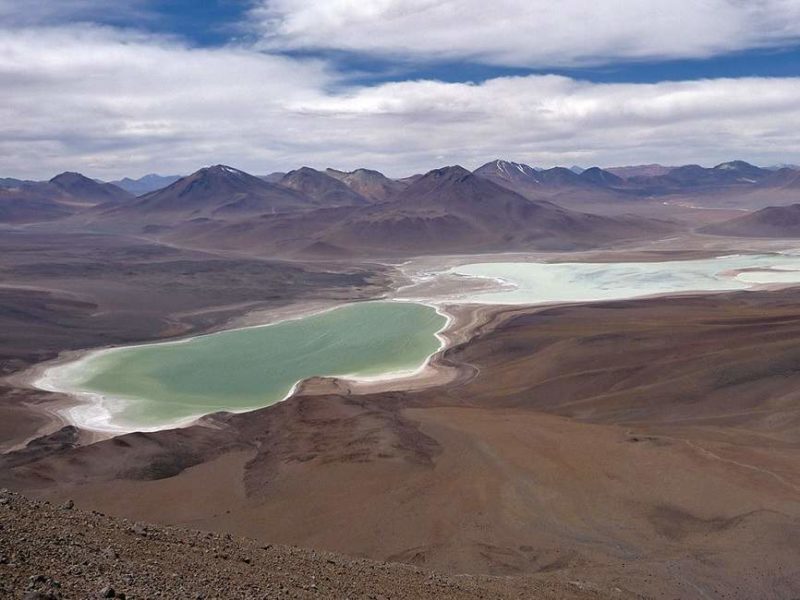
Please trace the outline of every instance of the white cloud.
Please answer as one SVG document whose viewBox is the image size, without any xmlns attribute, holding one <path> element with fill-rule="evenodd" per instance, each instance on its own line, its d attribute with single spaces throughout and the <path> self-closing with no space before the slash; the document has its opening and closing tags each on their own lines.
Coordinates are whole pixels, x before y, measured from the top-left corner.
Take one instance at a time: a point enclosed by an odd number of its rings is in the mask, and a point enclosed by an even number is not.
<svg viewBox="0 0 800 600">
<path fill-rule="evenodd" d="M 189 172 L 209 163 L 225 162 L 256 173 L 299 166 L 376 167 L 396 176 L 455 162 L 472 167 L 499 156 L 545 166 L 555 164 L 618 164 L 656 161 L 713 163 L 735 157 L 765 163 L 800 162 L 800 132 L 793 124 L 800 122 L 800 78 L 769 79 L 757 78 L 649 84 L 595 84 L 552 75 L 493 79 L 481 84 L 411 81 L 353 88 L 323 63 L 262 54 L 243 48 L 196 49 L 165 39 L 87 26 L 73 27 L 0 30 L 0 176 L 44 177 L 69 168 L 102 178 L 157 172 Z"/>
<path fill-rule="evenodd" d="M 800 40 L 800 0 L 558 0 L 327 0 L 319 2 L 304 0 L 261 0 L 252 12 L 262 31 L 267 48 L 333 49 L 421 60 L 471 60 L 493 64 L 535 67 L 569 66 L 602 63 L 622 59 L 632 60 L 705 57 L 743 49 L 770 47 Z"/>
<path fill-rule="evenodd" d="M 344 131 L 351 131 L 350 142 L 358 140 L 377 149 L 398 147 L 408 154 L 434 164 L 437 156 L 473 166 L 498 155 L 544 165 L 581 163 L 609 165 L 647 161 L 712 163 L 737 157 L 768 163 L 800 153 L 800 134 L 790 124 L 800 119 L 800 78 L 775 79 L 745 78 L 647 84 L 595 84 L 552 75 L 492 79 L 482 84 L 447 83 L 426 81 L 391 83 L 293 105 L 292 109 L 310 116 L 327 116 Z M 384 132 L 383 138 L 376 141 L 376 132 Z"/>
<path fill-rule="evenodd" d="M 238 48 L 194 49 L 166 39 L 86 26 L 79 27 L 0 30 L 0 163 L 4 172 L 29 172 L 47 165 L 54 169 L 78 168 L 100 173 L 125 170 L 189 168 L 209 161 L 228 160 L 274 151 L 260 146 L 270 140 L 279 147 L 294 136 L 290 126 L 282 119 L 287 113 L 284 104 L 316 97 L 331 79 L 322 63 L 269 56 Z"/>
</svg>

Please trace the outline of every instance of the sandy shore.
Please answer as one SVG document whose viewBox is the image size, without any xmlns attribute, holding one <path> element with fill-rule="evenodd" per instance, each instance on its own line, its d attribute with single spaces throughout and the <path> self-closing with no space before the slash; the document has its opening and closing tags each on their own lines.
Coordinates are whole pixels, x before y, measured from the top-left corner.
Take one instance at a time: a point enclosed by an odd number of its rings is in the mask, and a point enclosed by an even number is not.
<svg viewBox="0 0 800 600">
<path fill-rule="evenodd" d="M 415 300 L 413 302 L 430 306 L 447 319 L 445 325 L 435 334 L 440 343 L 438 350 L 427 358 L 418 368 L 411 371 L 395 371 L 376 376 L 361 377 L 357 376 L 313 377 L 297 382 L 280 402 L 300 393 L 328 393 L 333 390 L 361 393 L 419 389 L 453 382 L 461 372 L 439 359 L 453 345 L 465 342 L 499 310 L 496 306 L 488 307 L 480 305 L 444 305 Z M 67 425 L 77 426 L 84 432 L 83 441 L 88 443 L 135 431 L 150 431 L 195 425 L 208 413 L 197 414 L 162 426 L 143 428 L 133 428 L 102 423 L 98 420 L 91 423 L 75 418 L 73 410 L 87 404 L 103 404 L 110 400 L 100 395 L 86 392 L 72 392 L 54 377 L 53 371 L 95 355 L 112 350 L 162 343 L 171 344 L 186 342 L 199 337 L 194 335 L 189 337 L 131 345 L 108 347 L 66 352 L 54 360 L 38 364 L 7 379 L 12 385 L 40 390 L 55 395 L 52 401 L 33 408 L 47 416 L 47 423 L 37 431 L 36 436 L 43 435 Z M 250 312 L 199 335 L 209 335 L 215 332 L 266 326 L 320 314 L 347 305 L 342 303 L 308 302 L 276 309 Z M 248 412 L 254 409 L 227 410 L 231 413 Z M 14 447 L 25 445 L 23 440 Z M 407 301 L 391 298 L 386 300 Z"/>
<path fill-rule="evenodd" d="M 29 390 L 37 401 L 20 403 L 15 406 L 16 416 L 22 419 L 34 419 L 41 422 L 37 428 L 23 436 L 8 436 L 0 446 L 0 451 L 7 452 L 24 447 L 29 441 L 54 432 L 66 426 L 77 425 L 69 417 L 69 411 L 84 404 L 87 399 L 49 387 L 47 382 L 48 372 L 83 359 L 92 354 L 116 348 L 163 343 L 175 343 L 218 332 L 267 325 L 314 315 L 343 306 L 342 302 L 326 301 L 302 301 L 290 305 L 269 309 L 249 310 L 241 315 L 210 327 L 200 333 L 184 337 L 174 337 L 167 340 L 155 340 L 132 345 L 116 345 L 61 352 L 57 358 L 36 364 L 24 370 L 5 377 L 2 381 L 13 389 Z M 95 429 L 79 427 L 81 443 L 91 443 L 112 437 L 117 434 L 130 432 L 126 429 Z M 205 415 L 199 415 L 172 425 L 182 427 L 195 423 Z M 216 307 L 205 312 L 217 312 L 220 308 Z"/>
</svg>

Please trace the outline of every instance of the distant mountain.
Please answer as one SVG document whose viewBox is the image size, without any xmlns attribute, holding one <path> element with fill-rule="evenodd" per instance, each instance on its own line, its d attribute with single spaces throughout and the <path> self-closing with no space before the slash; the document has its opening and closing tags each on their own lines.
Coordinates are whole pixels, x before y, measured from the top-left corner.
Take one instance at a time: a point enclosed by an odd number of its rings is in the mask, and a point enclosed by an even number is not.
<svg viewBox="0 0 800 600">
<path fill-rule="evenodd" d="M 189 176 L 181 178 L 166 188 L 144 195 L 122 206 L 103 211 L 97 218 L 101 220 L 120 221 L 127 224 L 179 224 L 185 220 L 203 218 L 233 219 L 241 217 L 305 209 L 312 207 L 312 201 L 300 193 L 268 182 L 239 170 L 222 164 L 202 169 Z"/>
<path fill-rule="evenodd" d="M 743 189 L 757 185 L 771 177 L 775 172 L 741 161 L 731 161 L 708 168 L 697 165 L 686 165 L 678 167 L 667 167 L 655 164 L 604 169 L 593 167 L 586 169 L 555 167 L 551 169 L 537 170 L 527 165 L 500 160 L 495 160 L 475 170 L 475 174 L 533 199 L 550 198 L 573 202 L 580 201 L 580 195 L 594 202 L 601 198 L 605 202 L 654 195 L 680 193 L 735 187 Z M 599 194 L 593 199 L 585 195 L 589 190 Z"/>
<path fill-rule="evenodd" d="M 628 212 L 623 207 L 629 200 L 638 198 L 638 193 L 635 189 L 631 190 L 625 181 L 612 173 L 596 167 L 582 170 L 580 174 L 562 167 L 541 170 L 523 164 L 497 160 L 488 163 L 473 172 L 477 175 L 524 196 L 530 200 L 548 200 L 575 210 L 592 212 L 611 213 Z"/>
<path fill-rule="evenodd" d="M 761 180 L 760 184 L 764 187 L 787 189 L 796 189 L 800 190 L 800 170 L 796 170 L 791 168 L 783 168 L 773 172 L 769 175 Z"/>
<path fill-rule="evenodd" d="M 772 172 L 742 161 L 732 161 L 720 164 L 712 168 L 706 168 L 699 165 L 689 165 L 673 168 L 666 175 L 651 177 L 630 177 L 627 181 L 655 193 L 667 193 L 679 191 L 699 190 L 729 186 L 751 186 L 770 176 Z"/>
<path fill-rule="evenodd" d="M 321 207 L 356 206 L 370 204 L 369 200 L 349 187 L 343 181 L 309 167 L 302 167 L 288 173 L 279 181 L 280 185 L 298 192 L 309 198 L 316 204 Z"/>
<path fill-rule="evenodd" d="M 274 172 L 264 176 L 260 176 L 261 179 L 270 183 L 278 183 L 282 178 L 286 176 L 286 172 Z"/>
<path fill-rule="evenodd" d="M 127 191 L 133 195 L 138 196 L 164 188 L 181 178 L 177 175 L 171 176 L 163 176 L 156 174 L 149 174 L 137 179 L 133 179 L 127 177 L 117 181 L 110 182 L 116 186 Z"/>
<path fill-rule="evenodd" d="M 754 183 L 772 174 L 768 169 L 761 168 L 740 160 L 727 162 L 715 166 L 712 170 L 716 172 L 721 172 L 729 174 L 731 178 L 737 182 L 741 182 Z"/>
<path fill-rule="evenodd" d="M 791 238 L 800 238 L 800 203 L 787 206 L 770 207 L 724 222 L 704 227 L 701 231 L 705 233 L 738 237 Z"/>
<path fill-rule="evenodd" d="M 92 207 L 129 201 L 133 198 L 129 193 L 113 185 L 92 180 L 78 173 L 67 172 L 61 174 L 46 182 L 37 182 L 14 180 L 7 180 L 8 186 L 0 186 L 0 222 L 16 224 L 50 221 L 63 218 Z"/>
<path fill-rule="evenodd" d="M 11 188 L 18 188 L 24 185 L 33 183 L 35 182 L 21 180 L 13 178 L 0 178 L 0 188 L 4 189 Z"/>
<path fill-rule="evenodd" d="M 580 179 L 591 184 L 603 187 L 619 187 L 624 186 L 624 180 L 620 177 L 606 170 L 604 170 L 598 167 L 593 167 L 582 171 L 579 175 Z"/>
<path fill-rule="evenodd" d="M 84 201 L 89 204 L 98 204 L 130 200 L 133 196 L 128 192 L 110 183 L 102 183 L 75 172 L 66 172 L 52 178 L 49 183 L 56 188 L 76 201 Z"/>
<path fill-rule="evenodd" d="M 375 202 L 384 202 L 395 196 L 407 187 L 409 183 L 390 179 L 378 171 L 361 168 L 351 172 L 344 172 L 329 168 L 325 173 L 330 176 L 343 182 L 351 189 L 362 196 Z"/>
<path fill-rule="evenodd" d="M 625 184 L 622 179 L 611 173 L 596 167 L 576 170 L 572 168 L 556 167 L 549 169 L 536 169 L 528 165 L 500 160 L 495 160 L 480 167 L 474 171 L 475 175 L 485 178 L 520 193 L 547 189 L 556 190 L 564 188 L 584 188 L 588 186 L 611 187 Z"/>
<path fill-rule="evenodd" d="M 539 171 L 538 174 L 539 180 L 543 185 L 551 187 L 580 187 L 586 185 L 587 181 L 578 174 L 571 170 L 563 167 L 553 167 L 555 168 Z"/>
<path fill-rule="evenodd" d="M 634 177 L 653 177 L 667 175 L 674 167 L 670 167 L 657 164 L 650 164 L 648 165 L 625 166 L 619 167 L 611 167 L 604 170 L 624 179 L 628 179 Z"/>
<path fill-rule="evenodd" d="M 297 254 L 353 254 L 386 255 L 533 249 L 564 250 L 593 247 L 615 240 L 651 236 L 670 231 L 673 227 L 666 223 L 632 217 L 610 218 L 570 211 L 545 201 L 533 201 L 458 166 L 434 170 L 420 177 L 390 201 L 366 206 L 329 208 L 298 214 L 276 215 L 220 227 L 210 223 L 198 223 L 196 227 L 181 232 L 182 239 L 218 247 L 257 249 L 266 252 L 285 252 Z"/>
<path fill-rule="evenodd" d="M 414 182 L 423 176 L 425 174 L 421 174 L 417 173 L 419 174 L 413 174 L 413 175 L 402 178 L 397 179 L 398 182 L 408 185 Z"/>
<path fill-rule="evenodd" d="M 386 248 L 408 252 L 455 252 L 507 249 L 564 249 L 587 248 L 615 239 L 648 235 L 656 229 L 668 229 L 663 223 L 655 224 L 642 219 L 613 219 L 571 211 L 545 201 L 532 201 L 506 188 L 457 166 L 433 170 L 421 177 L 400 194 L 395 201 L 355 212 L 328 232 L 324 241 L 330 245 L 350 247 L 360 245 L 377 249 Z"/>
<path fill-rule="evenodd" d="M 571 171 L 579 175 L 585 171 L 586 169 L 582 167 L 577 165 L 574 165 L 568 169 L 572 170 Z"/>
<path fill-rule="evenodd" d="M 495 182 L 501 185 L 510 183 L 520 185 L 540 185 L 541 181 L 535 168 L 525 164 L 502 160 L 498 159 L 485 164 L 480 167 L 473 172 L 476 175 Z"/>
</svg>

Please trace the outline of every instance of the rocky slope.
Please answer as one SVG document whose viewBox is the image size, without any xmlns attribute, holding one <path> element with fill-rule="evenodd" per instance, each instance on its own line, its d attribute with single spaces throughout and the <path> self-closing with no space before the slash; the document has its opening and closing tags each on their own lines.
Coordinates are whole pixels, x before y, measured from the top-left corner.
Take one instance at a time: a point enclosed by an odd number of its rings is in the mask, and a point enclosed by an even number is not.
<svg viewBox="0 0 800 600">
<path fill-rule="evenodd" d="M 631 594 L 603 593 L 585 582 L 548 582 L 542 578 L 515 579 L 466 576 L 444 576 L 405 565 L 374 562 L 328 553 L 260 543 L 252 540 L 185 529 L 160 527 L 114 519 L 98 513 L 77 511 L 69 501 L 59 506 L 30 500 L 6 491 L 0 491 L 0 597 L 33 600 L 80 598 L 320 598 L 409 599 L 550 598 L 627 598 Z"/>
</svg>

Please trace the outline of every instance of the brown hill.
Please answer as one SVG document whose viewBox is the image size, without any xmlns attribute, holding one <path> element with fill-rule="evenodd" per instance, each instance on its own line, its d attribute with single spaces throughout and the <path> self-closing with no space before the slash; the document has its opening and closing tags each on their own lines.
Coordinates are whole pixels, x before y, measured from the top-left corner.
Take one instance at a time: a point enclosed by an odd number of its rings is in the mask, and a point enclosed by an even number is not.
<svg viewBox="0 0 800 600">
<path fill-rule="evenodd" d="M 474 174 L 497 183 L 506 187 L 510 185 L 529 186 L 537 186 L 541 185 L 541 180 L 536 169 L 526 164 L 497 159 L 485 164 L 473 171 Z"/>
<path fill-rule="evenodd" d="M 603 187 L 615 188 L 616 187 L 622 187 L 625 185 L 625 181 L 620 177 L 607 170 L 602 169 L 598 167 L 592 167 L 582 171 L 579 175 L 580 179 L 587 183 Z"/>
<path fill-rule="evenodd" d="M 303 167 L 288 173 L 279 181 L 280 185 L 294 190 L 309 198 L 319 207 L 358 206 L 370 204 L 366 198 L 352 189 L 345 183 L 327 174 L 308 167 Z"/>
<path fill-rule="evenodd" d="M 350 172 L 345 172 L 328 168 L 325 173 L 343 182 L 354 191 L 364 197 L 375 202 L 383 202 L 391 199 L 407 187 L 408 183 L 388 178 L 380 172 L 363 168 Z"/>
<path fill-rule="evenodd" d="M 115 204 L 134 199 L 131 194 L 111 184 L 102 183 L 88 178 L 78 173 L 67 172 L 59 175 L 49 181 L 41 182 L 6 180 L 6 185 L 0 188 L 0 223 L 19 224 L 50 221 L 66 217 L 93 206 Z"/>
<path fill-rule="evenodd" d="M 54 187 L 73 199 L 90 204 L 99 204 L 124 201 L 132 199 L 132 194 L 113 184 L 99 182 L 74 172 L 65 172 L 51 179 L 49 183 Z"/>
<path fill-rule="evenodd" d="M 800 237 L 800 204 L 794 204 L 789 206 L 768 207 L 746 215 L 721 223 L 710 225 L 700 230 L 703 232 L 718 235 L 741 237 L 788 238 L 795 238 Z"/>
<path fill-rule="evenodd" d="M 125 205 L 104 210 L 94 217 L 103 224 L 116 223 L 138 227 L 155 224 L 162 225 L 180 225 L 191 219 L 211 219 L 228 220 L 265 214 L 312 208 L 313 204 L 307 197 L 293 190 L 268 182 L 239 170 L 222 165 L 202 169 L 191 175 L 180 179 L 167 187 L 145 195 Z"/>
</svg>

